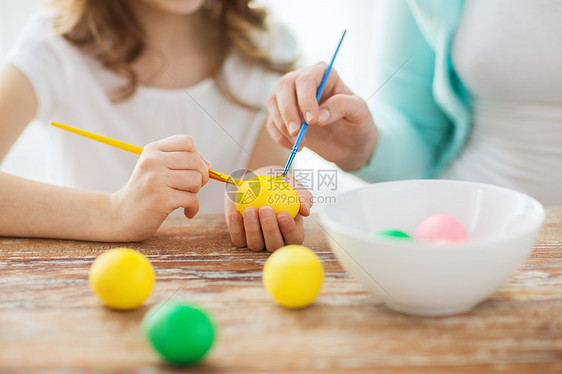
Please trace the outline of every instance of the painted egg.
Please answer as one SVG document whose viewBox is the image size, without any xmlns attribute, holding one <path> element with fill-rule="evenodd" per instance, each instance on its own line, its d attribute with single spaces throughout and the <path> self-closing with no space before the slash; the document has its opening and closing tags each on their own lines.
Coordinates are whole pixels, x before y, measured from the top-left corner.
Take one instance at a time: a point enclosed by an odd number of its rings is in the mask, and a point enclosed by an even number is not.
<svg viewBox="0 0 562 374">
<path fill-rule="evenodd" d="M 288 308 L 302 308 L 307 306 L 314 302 L 320 291 L 323 283 L 323 266 L 317 255 L 311 249 L 298 245 L 291 245 L 280 248 L 270 255 L 263 268 L 263 283 L 265 288 L 277 303 Z"/>
<path fill-rule="evenodd" d="M 297 215 L 300 208 L 300 202 L 299 197 L 292 187 L 284 181 L 277 177 L 261 176 L 257 176 L 246 181 L 240 186 L 236 195 L 236 208 L 243 216 L 245 208 L 254 207 L 258 209 L 262 206 L 269 205 L 278 213 L 283 211 L 289 213 L 293 218 Z"/>
<path fill-rule="evenodd" d="M 451 216 L 443 214 L 439 214 L 428 217 L 422 221 L 416 229 L 413 236 L 416 241 L 442 243 L 440 244 L 457 243 L 461 243 L 468 240 L 468 235 L 466 230 L 462 224 L 455 218 Z"/>
<path fill-rule="evenodd" d="M 136 308 L 142 304 L 151 293 L 155 282 L 155 275 L 154 270 L 150 262 L 139 252 L 135 250 L 126 248 L 114 248 L 98 256 L 91 266 L 89 273 L 89 279 L 90 285 L 94 293 L 101 299 L 103 303 L 112 308 L 122 310 L 127 310 Z"/>
<path fill-rule="evenodd" d="M 151 345 L 165 361 L 175 365 L 190 365 L 202 360 L 212 347 L 216 334 L 214 325 L 208 313 L 196 305 L 184 302 L 168 301 L 154 306 L 145 314 L 142 323 L 144 333 Z"/>
</svg>

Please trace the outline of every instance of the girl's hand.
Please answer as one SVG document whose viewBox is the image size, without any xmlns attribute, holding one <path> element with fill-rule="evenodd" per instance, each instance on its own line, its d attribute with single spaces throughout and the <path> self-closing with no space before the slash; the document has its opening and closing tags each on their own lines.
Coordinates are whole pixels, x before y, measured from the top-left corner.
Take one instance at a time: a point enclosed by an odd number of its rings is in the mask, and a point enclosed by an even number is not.
<svg viewBox="0 0 562 374">
<path fill-rule="evenodd" d="M 338 76 L 336 71 L 332 70 L 320 100 L 320 106 L 316 99 L 316 92 L 327 66 L 324 62 L 286 74 L 277 84 L 274 92 L 269 98 L 267 104 L 269 115 L 267 122 L 268 131 L 275 141 L 288 149 L 292 148 L 302 122 L 305 118 L 310 126 L 301 145 L 307 147 L 327 160 L 335 163 L 344 170 L 355 170 L 365 165 L 373 153 L 376 145 L 377 133 L 370 111 L 364 101 L 345 86 Z"/>
<path fill-rule="evenodd" d="M 300 207 L 299 212 L 294 219 L 289 213 L 283 212 L 276 214 L 272 207 L 268 206 L 262 206 L 259 210 L 253 207 L 246 208 L 243 217 L 236 209 L 235 204 L 229 196 L 225 196 L 225 215 L 231 239 L 234 245 L 238 247 L 247 247 L 254 251 L 259 251 L 266 247 L 269 252 L 273 252 L 285 245 L 294 244 L 302 244 L 304 240 L 304 236 L 303 217 L 309 216 L 312 205 L 312 194 L 299 183 L 288 175 L 288 183 L 293 186 L 299 197 L 300 203 Z"/>
<path fill-rule="evenodd" d="M 209 164 L 196 149 L 192 137 L 188 135 L 176 135 L 149 144 L 145 147 L 127 184 L 111 196 L 111 203 L 117 215 L 116 219 L 118 223 L 117 227 L 121 232 L 124 241 L 138 241 L 146 239 L 152 236 L 171 212 L 183 206 L 186 217 L 193 218 L 199 209 L 197 194 L 209 179 Z"/>
</svg>

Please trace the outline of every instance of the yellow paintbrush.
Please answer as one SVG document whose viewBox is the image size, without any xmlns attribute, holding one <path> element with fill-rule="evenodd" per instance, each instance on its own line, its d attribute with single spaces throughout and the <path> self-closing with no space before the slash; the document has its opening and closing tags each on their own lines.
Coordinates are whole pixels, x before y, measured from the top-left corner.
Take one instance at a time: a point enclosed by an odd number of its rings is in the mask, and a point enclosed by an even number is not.
<svg viewBox="0 0 562 374">
<path fill-rule="evenodd" d="M 107 137 L 76 128 L 63 124 L 51 121 L 51 125 L 76 134 L 126 151 L 140 155 L 144 151 L 142 147 L 137 146 Z M 244 182 L 243 180 L 235 179 L 228 175 L 209 169 L 209 177 L 212 179 L 239 186 Z"/>
</svg>

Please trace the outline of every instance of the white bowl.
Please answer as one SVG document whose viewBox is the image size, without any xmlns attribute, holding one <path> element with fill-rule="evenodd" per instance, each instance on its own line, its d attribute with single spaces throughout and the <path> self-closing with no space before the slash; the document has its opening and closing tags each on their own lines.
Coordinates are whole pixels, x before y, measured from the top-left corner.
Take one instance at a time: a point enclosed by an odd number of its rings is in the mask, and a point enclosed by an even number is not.
<svg viewBox="0 0 562 374">
<path fill-rule="evenodd" d="M 345 192 L 336 196 L 336 203 L 322 207 L 320 215 L 330 245 L 344 268 L 373 294 L 382 299 L 389 308 L 409 314 L 431 316 L 455 314 L 469 310 L 489 296 L 523 264 L 529 255 L 545 216 L 544 208 L 538 201 L 524 194 L 508 189 L 480 183 L 444 180 L 408 180 L 373 184 Z M 434 214 L 446 214 L 457 218 L 465 227 L 469 235 L 469 241 L 459 244 L 438 244 L 378 238 L 374 234 L 385 229 L 399 229 L 411 234 L 422 220 Z"/>
</svg>

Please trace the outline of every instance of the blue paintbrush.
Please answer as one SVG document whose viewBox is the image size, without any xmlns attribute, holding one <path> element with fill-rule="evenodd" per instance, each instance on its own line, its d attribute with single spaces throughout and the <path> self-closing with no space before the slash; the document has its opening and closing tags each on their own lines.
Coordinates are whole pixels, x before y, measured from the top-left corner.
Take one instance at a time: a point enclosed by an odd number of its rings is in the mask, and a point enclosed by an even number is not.
<svg viewBox="0 0 562 374">
<path fill-rule="evenodd" d="M 309 126 L 304 119 L 298 134 L 294 145 L 291 151 L 283 172 L 282 176 L 284 177 L 288 172 L 305 135 Z M 316 100 L 319 102 L 328 79 L 335 59 L 346 33 L 345 29 L 336 49 L 331 61 L 324 73 L 322 80 L 318 88 L 316 96 Z"/>
</svg>

